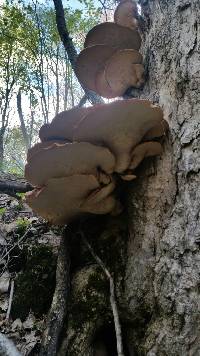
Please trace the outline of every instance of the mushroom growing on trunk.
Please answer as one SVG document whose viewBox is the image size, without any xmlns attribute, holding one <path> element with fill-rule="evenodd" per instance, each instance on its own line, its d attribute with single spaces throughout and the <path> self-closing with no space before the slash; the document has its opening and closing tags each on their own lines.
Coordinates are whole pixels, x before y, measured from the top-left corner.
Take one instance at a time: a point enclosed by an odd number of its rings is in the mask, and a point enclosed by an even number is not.
<svg viewBox="0 0 200 356">
<path fill-rule="evenodd" d="M 129 87 L 140 87 L 143 83 L 143 75 L 144 69 L 142 64 L 142 55 L 137 51 L 133 49 L 123 49 L 121 50 L 103 45 L 97 45 L 86 48 L 82 51 L 78 57 L 76 65 L 76 74 L 82 84 L 91 90 L 95 91 L 102 96 L 108 98 L 112 98 L 122 96 Z"/>
<path fill-rule="evenodd" d="M 42 142 L 44 141 L 55 140 L 59 139 L 60 140 L 66 140 L 72 143 L 74 132 L 78 124 L 86 114 L 87 114 L 91 111 L 98 109 L 98 105 L 95 106 L 86 108 L 84 107 L 78 108 L 80 107 L 74 107 L 74 108 L 67 111 L 64 111 L 55 116 L 55 117 L 50 124 L 45 124 L 41 127 L 39 132 L 39 136 Z"/>
<path fill-rule="evenodd" d="M 130 100 L 118 100 L 109 104 L 103 104 L 88 108 L 75 108 L 57 115 L 52 123 L 41 128 L 40 136 L 44 141 L 35 145 L 28 153 L 28 161 L 25 171 L 25 175 L 28 181 L 37 188 L 27 195 L 27 201 L 34 211 L 54 224 L 64 224 L 87 213 L 100 214 L 118 214 L 121 210 L 121 206 L 114 193 L 116 172 L 123 180 L 131 180 L 135 178 L 134 170 L 145 157 L 159 155 L 163 151 L 160 142 L 150 142 L 156 137 L 164 136 L 168 126 L 163 119 L 162 110 L 147 100 L 128 99 Z"/>
<path fill-rule="evenodd" d="M 142 55 L 138 52 L 134 50 L 127 49 L 123 50 L 119 50 L 115 52 L 105 64 L 105 80 L 108 84 L 111 89 L 113 93 L 113 97 L 122 96 L 129 87 L 134 87 L 139 88 L 144 82 L 143 78 L 144 68 L 142 64 Z M 118 73 L 118 75 L 115 74 Z"/>
<path fill-rule="evenodd" d="M 77 59 L 76 66 L 76 74 L 79 80 L 83 85 L 91 90 L 96 91 L 97 93 L 96 82 L 95 84 L 97 74 L 100 70 L 104 69 L 106 61 L 109 59 L 116 50 L 116 48 L 105 45 L 95 45 L 84 49 L 79 55 Z"/>
<path fill-rule="evenodd" d="M 89 47 L 94 45 L 103 44 L 111 47 L 115 47 L 119 49 L 132 49 L 139 50 L 141 43 L 141 38 L 138 31 L 122 26 L 112 22 L 106 22 L 95 26 L 88 33 L 85 40 L 84 47 Z"/>
<path fill-rule="evenodd" d="M 152 105 L 151 101 L 145 100 L 130 99 L 126 100 L 119 100 L 106 105 L 101 105 L 101 110 L 97 110 L 93 113 L 89 113 L 80 123 L 75 131 L 74 140 L 78 142 L 87 141 L 99 145 L 99 144 L 109 148 L 116 158 L 116 163 L 114 171 L 118 173 L 122 173 L 127 170 L 131 161 L 131 153 L 135 146 L 139 144 L 145 137 L 151 131 L 158 127 L 163 127 L 163 131 L 161 132 L 160 136 L 164 135 L 167 124 L 161 124 L 164 122 L 162 110 L 157 106 Z"/>
<path fill-rule="evenodd" d="M 112 181 L 106 187 L 102 187 L 95 176 L 91 175 L 73 175 L 68 177 L 55 178 L 49 179 L 43 187 L 34 190 L 26 195 L 26 201 L 34 211 L 53 224 L 63 225 L 82 215 L 87 213 L 100 214 L 106 214 L 116 210 L 118 210 L 118 203 L 112 193 L 115 187 L 114 181 Z"/>
<path fill-rule="evenodd" d="M 120 1 L 120 2 L 117 7 L 114 14 L 114 22 L 120 25 L 133 29 L 137 29 L 138 25 L 137 16 L 138 16 L 137 5 L 135 1 L 127 0 L 123 1 Z"/>
<path fill-rule="evenodd" d="M 25 168 L 25 178 L 34 186 L 41 186 L 45 185 L 46 181 L 52 178 L 56 178 L 81 174 L 92 174 L 101 182 L 102 179 L 109 183 L 111 179 L 108 175 L 113 173 L 115 164 L 115 158 L 107 148 L 94 145 L 88 142 L 74 143 L 52 143 L 46 148 L 46 142 L 40 145 L 40 148 L 37 153 L 30 157 L 29 161 Z M 107 172 L 107 180 L 106 178 L 106 174 Z"/>
</svg>

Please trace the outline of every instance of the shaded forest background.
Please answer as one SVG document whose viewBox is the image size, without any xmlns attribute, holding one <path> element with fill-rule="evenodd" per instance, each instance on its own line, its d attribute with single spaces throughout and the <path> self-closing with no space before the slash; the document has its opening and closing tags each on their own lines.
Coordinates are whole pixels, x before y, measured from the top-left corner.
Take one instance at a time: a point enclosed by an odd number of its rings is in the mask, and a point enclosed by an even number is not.
<svg viewBox="0 0 200 356">
<path fill-rule="evenodd" d="M 5 1 L 0 7 L 0 107 L 0 169 L 7 172 L 23 175 L 25 161 L 28 148 L 38 140 L 38 131 L 42 124 L 49 122 L 58 112 L 69 109 L 79 104 L 84 93 L 77 80 L 57 31 L 54 6 L 53 2 L 25 1 Z M 82 49 L 86 33 L 96 24 L 112 16 L 114 2 L 105 1 L 79 0 L 80 8 L 76 9 L 70 1 L 64 2 L 65 8 L 65 16 L 69 33 L 78 52 Z"/>
</svg>

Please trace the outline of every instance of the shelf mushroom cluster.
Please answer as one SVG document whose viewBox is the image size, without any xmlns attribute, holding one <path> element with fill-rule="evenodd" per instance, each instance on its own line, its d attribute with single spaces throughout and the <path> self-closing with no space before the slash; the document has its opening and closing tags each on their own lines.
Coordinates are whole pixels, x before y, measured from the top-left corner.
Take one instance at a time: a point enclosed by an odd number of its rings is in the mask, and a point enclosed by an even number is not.
<svg viewBox="0 0 200 356">
<path fill-rule="evenodd" d="M 128 99 L 130 100 L 120 100 L 107 104 L 100 104 L 92 107 L 84 108 L 77 107 L 59 114 L 54 118 L 52 122 L 41 127 L 39 135 L 41 142 L 32 147 L 28 153 L 25 171 L 25 178 L 36 188 L 25 196 L 28 203 L 34 211 L 52 223 L 62 225 L 76 218 L 88 213 L 97 214 L 105 214 L 110 213 L 116 215 L 121 211 L 121 206 L 115 194 L 116 175 L 125 180 L 131 180 L 135 178 L 135 169 L 145 157 L 160 155 L 163 149 L 157 138 L 164 136 L 167 129 L 167 123 L 163 119 L 162 110 L 147 100 Z"/>
<path fill-rule="evenodd" d="M 94 91 L 103 97 L 108 98 L 113 98 L 122 96 L 130 86 L 138 88 L 144 83 L 143 77 L 144 69 L 142 62 L 142 55 L 138 52 L 141 45 L 141 38 L 137 28 L 137 6 L 135 2 L 131 0 L 122 0 L 116 8 L 114 15 L 114 22 L 108 22 L 102 23 L 92 28 L 87 34 L 84 45 L 84 49 L 78 56 L 76 64 L 76 75 L 84 87 Z"/>
</svg>

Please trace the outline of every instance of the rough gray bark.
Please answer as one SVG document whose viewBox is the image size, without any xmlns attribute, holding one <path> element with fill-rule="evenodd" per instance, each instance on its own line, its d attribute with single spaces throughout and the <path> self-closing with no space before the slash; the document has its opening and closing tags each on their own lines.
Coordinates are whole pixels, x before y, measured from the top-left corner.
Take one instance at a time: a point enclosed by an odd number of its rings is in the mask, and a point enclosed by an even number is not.
<svg viewBox="0 0 200 356">
<path fill-rule="evenodd" d="M 126 267 L 125 290 L 126 302 L 133 327 L 129 328 L 128 337 L 130 355 L 170 355 L 179 356 L 200 355 L 200 297 L 199 280 L 200 258 L 200 222 L 199 218 L 200 200 L 200 84 L 200 60 L 199 56 L 200 46 L 200 7 L 199 0 L 153 0 L 145 1 L 141 0 L 141 4 L 146 24 L 143 41 L 143 52 L 148 64 L 148 71 L 149 77 L 142 93 L 142 97 L 151 99 L 162 107 L 170 127 L 170 132 L 162 158 L 157 160 L 155 165 L 141 168 L 138 180 L 132 184 L 129 194 L 129 216 L 130 236 L 128 244 L 128 258 Z M 144 317 L 143 333 L 139 322 Z"/>
</svg>

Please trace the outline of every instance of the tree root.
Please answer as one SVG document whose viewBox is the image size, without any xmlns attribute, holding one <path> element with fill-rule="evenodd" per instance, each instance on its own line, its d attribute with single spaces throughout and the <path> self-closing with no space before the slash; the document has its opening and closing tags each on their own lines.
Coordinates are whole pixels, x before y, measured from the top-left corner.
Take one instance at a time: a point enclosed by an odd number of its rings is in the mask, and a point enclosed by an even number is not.
<svg viewBox="0 0 200 356">
<path fill-rule="evenodd" d="M 79 233 L 83 242 L 87 247 L 93 257 L 97 263 L 102 269 L 109 281 L 110 285 L 110 300 L 114 321 L 115 329 L 117 344 L 117 355 L 120 356 L 124 356 L 123 346 L 122 337 L 121 326 L 120 322 L 119 315 L 116 298 L 115 295 L 115 291 L 114 280 L 111 274 L 104 264 L 102 260 L 97 256 L 89 242 L 87 240 L 82 231 L 79 232 Z"/>
<path fill-rule="evenodd" d="M 46 328 L 43 334 L 43 338 L 40 352 L 38 356 L 57 356 L 58 343 L 61 332 L 63 328 L 69 297 L 70 289 L 70 231 L 67 231 L 67 227 L 62 233 L 62 237 L 60 243 L 57 265 L 56 278 L 56 286 L 53 298 L 51 307 L 47 317 Z"/>
</svg>

